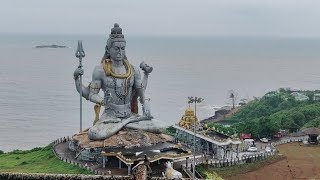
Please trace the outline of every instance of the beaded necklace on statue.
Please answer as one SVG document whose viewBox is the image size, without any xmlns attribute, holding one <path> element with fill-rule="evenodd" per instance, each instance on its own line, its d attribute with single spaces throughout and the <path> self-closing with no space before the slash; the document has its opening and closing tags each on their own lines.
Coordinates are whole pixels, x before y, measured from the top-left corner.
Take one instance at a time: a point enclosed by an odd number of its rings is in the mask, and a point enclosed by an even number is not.
<svg viewBox="0 0 320 180">
<path fill-rule="evenodd" d="M 124 61 L 123 60 L 126 71 L 127 71 L 126 74 L 117 74 L 112 71 L 112 62 L 110 59 L 106 59 L 101 63 L 103 63 L 103 67 L 105 72 L 107 76 L 111 76 L 113 80 L 115 93 L 118 98 L 125 101 L 126 98 L 129 92 L 128 87 L 129 81 L 133 74 L 132 67 L 128 60 L 126 58 Z M 124 79 L 124 86 L 121 92 L 120 93 L 117 89 L 117 79 Z"/>
</svg>

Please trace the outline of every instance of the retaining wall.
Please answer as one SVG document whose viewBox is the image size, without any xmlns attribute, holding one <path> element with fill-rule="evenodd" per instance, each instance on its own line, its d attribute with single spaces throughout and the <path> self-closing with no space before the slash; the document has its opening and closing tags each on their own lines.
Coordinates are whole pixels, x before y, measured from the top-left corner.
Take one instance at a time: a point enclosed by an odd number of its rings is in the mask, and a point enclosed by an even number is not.
<svg viewBox="0 0 320 180">
<path fill-rule="evenodd" d="M 55 148 L 55 146 L 61 143 L 65 143 L 69 141 L 71 141 L 72 138 L 69 136 L 65 137 L 63 137 L 59 138 L 52 142 L 53 148 L 53 152 L 57 158 L 58 157 L 61 160 L 67 163 L 78 166 L 82 168 L 86 169 L 91 172 L 98 175 L 107 175 L 106 173 L 98 170 L 94 170 L 94 169 L 88 166 L 86 166 L 82 164 L 75 161 L 73 161 L 69 159 L 67 159 L 63 157 L 56 153 Z"/>
<path fill-rule="evenodd" d="M 85 180 L 129 180 L 133 180 L 133 177 L 126 176 L 118 177 L 110 177 L 99 175 L 90 175 L 70 174 L 54 174 L 34 173 L 20 173 L 2 172 L 4 173 L 0 173 L 0 179 L 6 179 L 11 180 L 15 179 L 32 180 L 44 180 L 42 179 L 49 180 L 80 180 L 78 179 Z"/>
<path fill-rule="evenodd" d="M 55 174 L 35 173 L 17 173 L 7 172 L 3 172 L 1 173 L 0 174 L 0 180 L 15 180 L 19 179 L 28 180 L 74 180 L 134 180 L 134 177 L 126 176 L 113 176 L 109 177 L 100 175 L 88 175 L 68 174 Z M 152 177 L 151 180 L 166 180 L 166 178 L 160 177 Z M 188 178 L 183 178 L 186 179 L 190 179 Z"/>
</svg>

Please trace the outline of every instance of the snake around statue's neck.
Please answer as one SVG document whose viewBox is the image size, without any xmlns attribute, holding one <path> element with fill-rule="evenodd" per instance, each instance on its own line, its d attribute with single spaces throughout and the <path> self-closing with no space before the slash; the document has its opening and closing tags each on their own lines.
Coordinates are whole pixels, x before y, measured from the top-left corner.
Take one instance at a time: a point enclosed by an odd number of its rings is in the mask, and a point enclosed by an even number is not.
<svg viewBox="0 0 320 180">
<path fill-rule="evenodd" d="M 132 73 L 132 69 L 131 65 L 127 59 L 123 60 L 124 65 L 127 72 L 125 73 L 127 74 L 117 74 L 112 71 L 112 61 L 110 59 L 106 59 L 102 61 L 103 67 L 105 72 L 107 76 L 112 76 L 112 77 L 124 79 L 125 78 L 129 78 L 131 77 L 133 72 Z"/>
<path fill-rule="evenodd" d="M 106 59 L 102 61 L 103 68 L 107 76 L 115 77 L 116 78 L 125 79 L 125 94 L 128 94 L 128 83 L 130 78 L 132 77 L 133 73 L 132 67 L 128 60 L 126 59 L 123 60 L 123 64 L 124 64 L 126 70 L 126 74 L 117 74 L 112 71 L 112 61 L 110 59 Z"/>
</svg>

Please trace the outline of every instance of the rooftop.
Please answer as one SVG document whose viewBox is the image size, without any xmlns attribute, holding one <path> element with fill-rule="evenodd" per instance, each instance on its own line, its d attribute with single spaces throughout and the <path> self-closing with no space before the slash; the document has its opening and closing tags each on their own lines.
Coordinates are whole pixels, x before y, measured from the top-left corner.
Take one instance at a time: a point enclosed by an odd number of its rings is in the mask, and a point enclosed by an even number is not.
<svg viewBox="0 0 320 180">
<path fill-rule="evenodd" d="M 212 143 L 222 146 L 222 145 L 237 144 L 241 144 L 241 141 L 237 139 L 233 139 L 225 135 L 225 137 L 220 137 L 222 136 L 212 133 L 206 133 L 206 131 L 201 131 L 196 133 L 196 137 L 200 138 Z M 181 127 L 177 125 L 172 126 L 177 129 L 193 135 L 195 133 L 191 131 L 182 127 Z"/>
<path fill-rule="evenodd" d="M 146 155 L 147 156 L 149 161 L 152 162 L 162 159 L 168 159 L 172 160 L 184 158 L 192 156 L 192 152 L 189 150 L 184 146 L 168 142 L 164 142 L 166 143 L 161 143 L 148 147 L 136 147 L 128 149 L 120 148 L 107 148 L 109 147 L 104 148 L 104 149 L 101 154 L 104 156 L 115 156 L 119 159 L 126 164 L 134 164 L 134 162 L 144 160 L 144 155 Z"/>
</svg>

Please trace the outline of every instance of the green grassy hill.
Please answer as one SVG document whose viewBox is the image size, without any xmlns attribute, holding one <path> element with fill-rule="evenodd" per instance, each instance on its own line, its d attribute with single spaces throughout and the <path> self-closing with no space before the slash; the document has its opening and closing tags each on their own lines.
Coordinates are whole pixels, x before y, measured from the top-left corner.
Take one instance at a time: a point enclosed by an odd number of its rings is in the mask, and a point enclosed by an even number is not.
<svg viewBox="0 0 320 180">
<path fill-rule="evenodd" d="M 93 174 L 85 169 L 84 169 L 74 165 L 69 164 L 58 159 L 53 153 L 51 145 L 41 148 L 35 148 L 31 150 L 24 151 L 18 150 L 13 151 L 8 153 L 0 154 L 0 172 L 14 172 L 35 173 L 43 173 L 66 174 Z"/>
<path fill-rule="evenodd" d="M 296 91 L 300 96 L 308 98 L 304 100 L 298 99 L 301 97 L 295 97 L 290 90 L 282 88 L 277 91 L 269 92 L 262 97 L 249 102 L 248 104 L 242 106 L 239 111 L 232 116 L 226 119 L 224 123 L 230 124 L 231 126 L 226 128 L 216 124 L 210 124 L 207 126 L 216 126 L 216 128 L 223 128 L 223 132 L 238 133 L 251 133 L 255 138 L 266 136 L 270 137 L 281 129 L 299 129 L 305 127 L 319 127 L 320 123 L 320 101 L 314 101 L 313 97 L 315 93 L 319 93 L 319 91 Z"/>
</svg>

